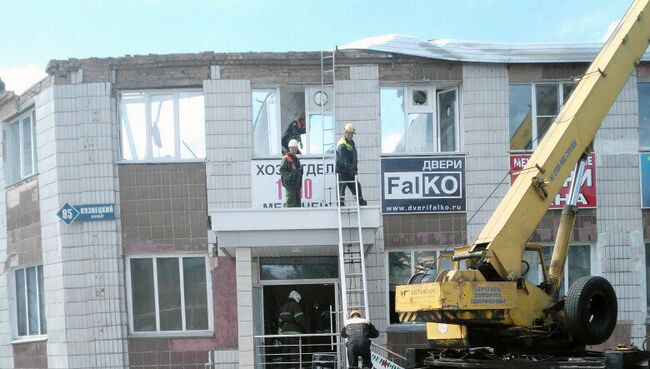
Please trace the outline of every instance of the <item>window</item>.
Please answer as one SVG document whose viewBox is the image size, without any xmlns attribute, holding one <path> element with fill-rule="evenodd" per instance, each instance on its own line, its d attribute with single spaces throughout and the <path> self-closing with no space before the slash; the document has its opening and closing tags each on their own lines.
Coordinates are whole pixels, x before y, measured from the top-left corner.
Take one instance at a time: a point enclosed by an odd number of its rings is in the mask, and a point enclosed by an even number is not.
<svg viewBox="0 0 650 369">
<path fill-rule="evenodd" d="M 173 332 L 212 331 L 212 317 L 209 291 L 211 290 L 206 265 L 206 258 L 202 256 L 165 256 L 163 257 L 129 257 L 128 279 L 130 303 L 130 325 L 132 333 L 153 332 Z"/>
<path fill-rule="evenodd" d="M 639 145 L 642 150 L 650 150 L 650 82 L 639 82 L 637 86 L 638 90 L 639 123 Z"/>
<path fill-rule="evenodd" d="M 384 154 L 403 153 L 453 152 L 459 150 L 459 139 L 457 89 L 438 90 L 434 92 L 433 87 L 403 86 L 385 87 L 380 88 L 382 150 Z"/>
<path fill-rule="evenodd" d="M 573 82 L 518 84 L 510 85 L 509 94 L 509 123 L 510 149 L 514 151 L 519 150 L 531 150 L 535 148 L 542 138 L 559 112 L 561 106 L 568 98 L 577 84 Z"/>
<path fill-rule="evenodd" d="M 35 130 L 34 128 L 35 114 L 33 110 L 19 116 L 20 117 L 8 125 L 4 134 L 7 157 L 5 159 L 5 164 L 7 180 L 7 184 L 13 184 L 36 173 L 37 163 L 35 139 Z"/>
<path fill-rule="evenodd" d="M 442 251 L 426 250 L 419 251 L 400 251 L 388 252 L 388 256 L 389 304 L 389 323 L 394 324 L 399 323 L 398 315 L 395 311 L 395 294 L 396 286 L 407 284 L 412 275 L 421 272 L 435 276 L 441 271 L 453 269 L 451 259 L 445 256 L 440 256 Z"/>
<path fill-rule="evenodd" d="M 15 270 L 14 272 L 15 302 L 15 336 L 19 338 L 24 337 L 42 335 L 47 334 L 47 324 L 45 316 L 43 267 L 39 265 Z"/>
<path fill-rule="evenodd" d="M 646 293 L 647 311 L 647 315 L 650 316 L 650 243 L 646 243 L 645 246 L 645 263 L 646 271 L 645 269 L 646 275 Z"/>
<path fill-rule="evenodd" d="M 570 285 L 579 278 L 592 275 L 592 257 L 595 256 L 591 249 L 591 245 L 570 245 L 569 250 L 568 259 L 565 265 L 563 273 L 563 282 L 559 294 L 560 296 L 565 295 Z M 553 246 L 544 246 L 543 249 L 546 267 L 549 268 L 553 250 Z M 540 271 L 538 271 L 539 281 L 543 278 Z"/>
<path fill-rule="evenodd" d="M 278 156 L 282 154 L 282 140 L 292 122 L 297 120 L 304 114 L 305 126 L 305 133 L 300 134 L 300 153 L 304 155 L 334 154 L 335 148 L 335 125 L 332 88 L 289 86 L 283 86 L 278 88 L 268 89 L 253 89 L 252 96 L 252 111 L 254 143 L 254 158 Z"/>
<path fill-rule="evenodd" d="M 205 119 L 204 98 L 202 92 L 182 91 L 160 92 L 129 92 L 120 94 L 120 110 L 122 159 L 130 161 L 163 160 L 205 159 Z"/>
<path fill-rule="evenodd" d="M 281 152 L 279 125 L 279 115 L 277 90 L 273 89 L 271 90 L 253 90 L 252 95 L 253 100 L 252 103 L 253 111 L 254 157 L 260 157 L 279 155 Z"/>
</svg>

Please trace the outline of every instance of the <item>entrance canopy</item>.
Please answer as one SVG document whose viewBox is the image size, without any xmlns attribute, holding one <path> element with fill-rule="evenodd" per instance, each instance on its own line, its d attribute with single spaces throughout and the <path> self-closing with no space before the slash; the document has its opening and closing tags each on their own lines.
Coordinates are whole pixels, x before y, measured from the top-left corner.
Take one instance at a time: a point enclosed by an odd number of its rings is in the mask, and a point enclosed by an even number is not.
<svg viewBox="0 0 650 369">
<path fill-rule="evenodd" d="M 236 247 L 253 247 L 253 256 L 289 256 L 299 254 L 303 256 L 315 255 L 337 255 L 339 238 L 337 208 L 279 208 L 277 209 L 216 209 L 211 212 L 212 233 L 209 241 L 216 243 L 218 247 L 233 255 Z M 360 208 L 360 215 L 364 244 L 369 245 L 374 244 L 380 224 L 380 208 L 371 206 Z M 357 214 L 342 213 L 342 222 L 344 229 L 357 229 Z"/>
</svg>

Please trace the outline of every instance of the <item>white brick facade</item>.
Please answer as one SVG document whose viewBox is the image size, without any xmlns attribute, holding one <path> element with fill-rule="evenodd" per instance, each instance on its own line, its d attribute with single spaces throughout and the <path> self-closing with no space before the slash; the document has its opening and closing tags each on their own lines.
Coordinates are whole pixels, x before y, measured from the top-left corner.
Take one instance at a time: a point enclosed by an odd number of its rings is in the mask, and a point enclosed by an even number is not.
<svg viewBox="0 0 650 369">
<path fill-rule="evenodd" d="M 469 223 L 467 227 L 467 241 L 471 244 L 476 238 L 494 210 L 509 188 L 508 150 L 509 146 L 508 127 L 508 73 L 505 65 L 463 64 L 463 81 L 460 93 L 461 126 L 464 133 L 464 147 L 467 154 L 466 167 L 467 216 Z"/>
<path fill-rule="evenodd" d="M 126 315 L 124 298 L 124 274 L 118 232 L 117 221 L 75 223 L 67 225 L 60 221 L 56 214 L 63 204 L 116 204 L 115 132 L 111 112 L 111 85 L 106 83 L 55 86 L 41 93 L 36 101 L 37 117 L 36 130 L 38 146 L 39 170 L 39 187 L 41 198 L 41 219 L 46 301 L 46 315 L 48 323 L 48 368 L 123 368 L 126 364 Z"/>
<path fill-rule="evenodd" d="M 9 307 L 8 293 L 0 293 L 0 367 L 5 368 L 14 368 L 13 361 L 12 348 L 10 344 L 12 339 L 11 330 L 10 305 Z M 7 196 L 0 196 L 0 265 L 4 266 L 0 270 L 0 291 L 8 291 L 8 281 L 9 273 L 7 261 L 7 226 L 6 197 Z M 5 188 L 4 171 L 4 164 L 3 155 L 5 151 L 4 142 L 0 142 L 0 188 Z M 0 120 L 0 124 L 3 124 L 2 120 Z"/>
<path fill-rule="evenodd" d="M 598 221 L 598 236 L 597 249 L 603 276 L 607 278 L 614 287 L 618 300 L 618 318 L 620 323 L 632 325 L 632 342 L 640 347 L 645 337 L 646 302 L 644 286 L 645 272 L 645 249 L 643 237 L 639 179 L 638 128 L 638 102 L 636 76 L 632 76 L 610 110 L 596 136 L 595 146 L 598 181 L 597 193 L 598 197 L 597 217 Z"/>
</svg>

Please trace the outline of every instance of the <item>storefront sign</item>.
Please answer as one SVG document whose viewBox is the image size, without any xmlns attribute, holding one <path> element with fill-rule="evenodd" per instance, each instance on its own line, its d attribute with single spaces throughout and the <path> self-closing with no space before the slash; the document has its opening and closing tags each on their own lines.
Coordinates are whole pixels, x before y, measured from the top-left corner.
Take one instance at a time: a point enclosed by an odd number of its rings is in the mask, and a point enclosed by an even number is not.
<svg viewBox="0 0 650 369">
<path fill-rule="evenodd" d="M 465 186 L 465 157 L 451 156 L 453 157 L 398 157 L 381 159 L 382 197 L 382 213 L 386 214 L 395 213 L 429 213 L 462 212 L 466 211 Z"/>
<path fill-rule="evenodd" d="M 594 208 L 597 206 L 596 173 L 595 155 L 593 152 L 588 158 L 585 168 L 577 204 L 578 208 Z M 510 167 L 511 175 L 510 180 L 512 185 L 519 173 L 525 166 L 531 154 L 517 154 L 515 155 L 510 155 Z M 573 174 L 573 170 L 564 183 L 549 209 L 560 209 L 564 207 L 570 190 L 571 180 Z"/>
<path fill-rule="evenodd" d="M 641 153 L 640 156 L 641 185 L 642 204 L 642 208 L 650 208 L 650 153 Z"/>
<path fill-rule="evenodd" d="M 302 207 L 327 207 L 334 206 L 337 200 L 336 187 L 336 179 L 334 171 L 334 158 L 308 158 L 299 158 L 303 167 Z M 285 201 L 285 191 L 280 178 L 280 159 L 262 159 L 251 161 L 252 208 L 283 208 Z"/>
</svg>

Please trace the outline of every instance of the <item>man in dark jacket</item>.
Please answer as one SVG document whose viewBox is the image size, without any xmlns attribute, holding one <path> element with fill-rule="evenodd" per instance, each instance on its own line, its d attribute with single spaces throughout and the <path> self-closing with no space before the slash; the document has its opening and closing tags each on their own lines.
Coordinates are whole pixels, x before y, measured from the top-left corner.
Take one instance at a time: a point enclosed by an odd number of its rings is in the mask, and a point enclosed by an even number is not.
<svg viewBox="0 0 650 369">
<path fill-rule="evenodd" d="M 298 142 L 292 139 L 289 143 L 289 152 L 285 154 L 282 160 L 280 170 L 281 180 L 286 192 L 286 207 L 301 207 L 301 193 L 303 170 L 300 161 L 296 155 L 298 148 Z"/>
<path fill-rule="evenodd" d="M 302 309 L 299 303 L 302 297 L 299 292 L 294 290 L 290 292 L 288 301 L 283 304 L 280 309 L 279 320 L 279 333 L 282 335 L 297 335 L 305 333 L 306 319 Z M 281 339 L 281 350 L 282 356 L 277 357 L 284 363 L 293 363 L 298 364 L 300 361 L 300 350 L 298 346 L 300 342 L 299 337 L 286 337 Z"/>
<path fill-rule="evenodd" d="M 358 172 L 357 165 L 357 152 L 353 137 L 356 131 L 352 123 L 348 123 L 345 127 L 345 135 L 337 142 L 336 161 L 336 172 L 339 176 L 339 186 L 340 206 L 344 206 L 345 188 L 348 187 L 353 195 L 357 196 L 354 180 Z M 364 206 L 368 204 L 363 198 L 361 186 L 357 179 L 356 186 L 358 190 L 359 205 Z"/>
<path fill-rule="evenodd" d="M 305 113 L 303 111 L 297 119 L 292 121 L 287 128 L 283 136 L 281 141 L 282 145 L 282 152 L 284 153 L 289 151 L 289 142 L 292 140 L 296 140 L 302 148 L 301 135 L 306 133 Z M 296 153 L 301 154 L 300 148 Z"/>
<path fill-rule="evenodd" d="M 346 339 L 348 368 L 356 368 L 358 357 L 362 357 L 364 368 L 372 368 L 371 355 L 370 347 L 371 343 L 370 338 L 376 338 L 379 334 L 377 330 L 369 320 L 361 318 L 361 313 L 357 310 L 352 310 L 350 314 L 350 319 L 346 320 L 340 336 Z"/>
<path fill-rule="evenodd" d="M 301 294 L 294 290 L 290 292 L 288 301 L 281 306 L 279 317 L 280 334 L 300 334 L 305 332 L 306 320 L 302 309 L 299 303 L 301 299 Z"/>
</svg>

